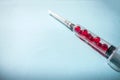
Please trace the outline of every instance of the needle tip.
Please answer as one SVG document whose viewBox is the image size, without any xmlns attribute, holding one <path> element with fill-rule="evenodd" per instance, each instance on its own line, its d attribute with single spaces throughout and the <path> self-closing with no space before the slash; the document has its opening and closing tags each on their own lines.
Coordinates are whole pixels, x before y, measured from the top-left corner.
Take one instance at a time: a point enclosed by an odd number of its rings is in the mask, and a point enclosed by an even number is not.
<svg viewBox="0 0 120 80">
<path fill-rule="evenodd" d="M 48 10 L 48 13 L 51 14 L 53 12 L 50 10 Z"/>
</svg>

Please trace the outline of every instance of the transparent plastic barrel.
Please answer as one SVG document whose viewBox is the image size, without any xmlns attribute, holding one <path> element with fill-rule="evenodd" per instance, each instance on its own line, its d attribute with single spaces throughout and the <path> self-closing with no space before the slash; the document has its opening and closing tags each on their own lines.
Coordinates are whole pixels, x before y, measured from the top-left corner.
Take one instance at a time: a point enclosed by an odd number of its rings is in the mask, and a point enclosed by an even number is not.
<svg viewBox="0 0 120 80">
<path fill-rule="evenodd" d="M 89 45 L 94 49 L 100 53 L 102 54 L 100 55 L 104 55 L 102 56 L 107 57 L 106 51 L 108 50 L 111 45 L 112 44 L 110 44 L 106 41 L 102 39 L 101 38 L 90 31 L 88 30 L 84 27 L 80 25 L 75 25 L 77 26 L 74 26 L 73 30 L 75 33 L 77 37 L 78 37 Z"/>
</svg>

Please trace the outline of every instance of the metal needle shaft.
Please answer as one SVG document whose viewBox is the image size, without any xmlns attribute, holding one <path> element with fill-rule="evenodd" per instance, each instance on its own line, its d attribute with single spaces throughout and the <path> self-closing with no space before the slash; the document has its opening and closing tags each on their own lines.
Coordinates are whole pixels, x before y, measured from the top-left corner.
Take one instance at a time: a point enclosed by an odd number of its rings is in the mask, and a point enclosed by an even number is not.
<svg viewBox="0 0 120 80">
<path fill-rule="evenodd" d="M 72 23 L 66 19 L 53 12 L 50 10 L 48 10 L 49 14 L 57 20 L 66 26 L 68 27 L 66 28 L 70 28 L 68 29 L 73 30 L 73 27 L 76 25 Z"/>
</svg>

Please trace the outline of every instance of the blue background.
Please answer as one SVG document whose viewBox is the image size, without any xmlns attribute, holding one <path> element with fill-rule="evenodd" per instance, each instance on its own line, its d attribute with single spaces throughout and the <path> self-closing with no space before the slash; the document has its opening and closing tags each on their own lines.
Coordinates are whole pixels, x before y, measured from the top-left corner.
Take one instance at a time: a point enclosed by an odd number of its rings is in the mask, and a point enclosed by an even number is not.
<svg viewBox="0 0 120 80">
<path fill-rule="evenodd" d="M 48 8 L 55 12 L 59 14 L 73 22 L 77 24 L 81 24 L 94 33 L 98 35 L 115 46 L 119 46 L 120 42 L 120 33 L 119 35 L 120 27 L 120 9 L 119 0 L 42 0 L 0 0 L 0 73 L 1 79 L 21 79 L 19 80 L 26 79 L 82 79 L 89 80 L 93 79 L 102 80 L 116 80 L 120 79 L 120 73 L 113 70 L 106 64 L 107 60 L 99 54 L 86 44 L 80 40 L 69 30 L 63 25 L 47 14 Z"/>
</svg>

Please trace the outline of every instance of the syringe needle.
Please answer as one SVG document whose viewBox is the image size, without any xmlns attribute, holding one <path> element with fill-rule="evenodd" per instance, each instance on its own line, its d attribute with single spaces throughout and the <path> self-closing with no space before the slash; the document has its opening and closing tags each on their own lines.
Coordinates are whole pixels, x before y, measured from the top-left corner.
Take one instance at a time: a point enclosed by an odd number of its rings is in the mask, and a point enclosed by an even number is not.
<svg viewBox="0 0 120 80">
<path fill-rule="evenodd" d="M 66 26 L 68 27 L 66 28 L 70 28 L 68 29 L 73 30 L 73 26 L 75 26 L 73 23 L 62 17 L 53 12 L 54 11 L 48 10 L 49 14 L 57 20 Z"/>
<path fill-rule="evenodd" d="M 101 54 L 106 58 L 107 58 L 109 63 L 108 63 L 111 67 L 117 71 L 120 71 L 120 48 L 117 48 L 101 38 L 90 31 L 84 27 L 79 25 L 76 25 L 72 23 L 64 18 L 49 10 L 49 14 L 56 19 L 65 25 L 72 31 L 75 33 L 77 37 L 78 37 L 83 41 L 89 45 L 95 50 L 99 52 Z"/>
</svg>

